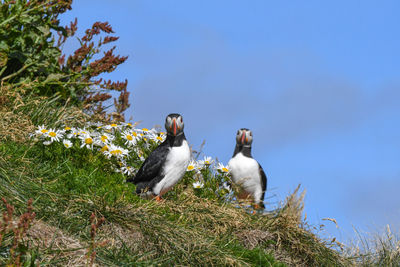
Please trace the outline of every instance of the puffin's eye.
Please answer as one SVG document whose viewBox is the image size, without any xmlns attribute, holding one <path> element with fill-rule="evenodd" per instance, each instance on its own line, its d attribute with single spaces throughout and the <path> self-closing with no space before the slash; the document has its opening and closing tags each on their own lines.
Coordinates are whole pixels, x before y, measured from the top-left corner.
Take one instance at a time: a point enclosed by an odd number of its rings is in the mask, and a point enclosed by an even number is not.
<svg viewBox="0 0 400 267">
<path fill-rule="evenodd" d="M 239 129 L 237 132 L 237 135 L 241 134 L 240 133 Z"/>
<path fill-rule="evenodd" d="M 250 136 L 252 136 L 252 132 L 251 131 L 249 132 Z"/>
<path fill-rule="evenodd" d="M 179 117 L 181 124 L 183 121 L 183 120 L 181 116 Z"/>
</svg>

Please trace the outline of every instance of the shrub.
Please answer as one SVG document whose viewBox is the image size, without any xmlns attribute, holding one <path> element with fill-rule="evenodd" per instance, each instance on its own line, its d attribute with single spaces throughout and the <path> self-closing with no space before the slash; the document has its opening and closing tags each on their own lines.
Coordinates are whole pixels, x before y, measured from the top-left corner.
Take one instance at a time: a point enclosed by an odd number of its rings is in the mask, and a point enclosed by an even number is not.
<svg viewBox="0 0 400 267">
<path fill-rule="evenodd" d="M 77 29 L 77 19 L 68 26 L 61 26 L 58 17 L 71 8 L 72 0 L 61 0 L 57 1 L 43 0 L 23 0 L 15 1 L 5 0 L 0 5 L 0 82 L 5 85 L 10 84 L 16 88 L 26 84 L 24 93 L 50 97 L 59 93 L 62 104 L 69 102 L 82 108 L 91 114 L 96 114 L 98 119 L 108 120 L 112 118 L 121 121 L 125 120 L 122 113 L 129 107 L 128 99 L 127 80 L 123 82 L 104 81 L 97 77 L 104 73 L 114 71 L 118 65 L 122 64 L 127 58 L 114 54 L 115 46 L 105 52 L 103 57 L 93 60 L 102 51 L 103 45 L 117 41 L 118 37 L 110 36 L 113 31 L 111 26 L 106 22 L 95 22 L 82 38 L 78 38 L 81 46 L 65 60 L 66 56 L 62 54 L 61 48 L 68 38 L 73 37 Z M 114 102 L 115 112 L 107 115 L 102 103 L 111 98 L 111 91 L 119 91 L 120 95 Z M 105 34 L 105 38 L 99 38 L 101 33 Z M 95 45 L 95 36 L 99 39 Z"/>
</svg>

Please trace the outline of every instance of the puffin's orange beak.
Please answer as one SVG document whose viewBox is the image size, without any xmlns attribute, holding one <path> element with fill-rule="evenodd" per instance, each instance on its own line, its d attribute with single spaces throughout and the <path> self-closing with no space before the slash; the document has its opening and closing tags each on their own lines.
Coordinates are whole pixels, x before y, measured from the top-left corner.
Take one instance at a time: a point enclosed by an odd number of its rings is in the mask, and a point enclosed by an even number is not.
<svg viewBox="0 0 400 267">
<path fill-rule="evenodd" d="M 244 130 L 241 137 L 241 143 L 244 144 L 245 136 L 246 136 L 246 132 Z"/>
<path fill-rule="evenodd" d="M 176 124 L 176 120 L 174 117 L 173 122 L 173 130 L 174 136 L 176 136 L 176 132 L 177 128 Z"/>
</svg>

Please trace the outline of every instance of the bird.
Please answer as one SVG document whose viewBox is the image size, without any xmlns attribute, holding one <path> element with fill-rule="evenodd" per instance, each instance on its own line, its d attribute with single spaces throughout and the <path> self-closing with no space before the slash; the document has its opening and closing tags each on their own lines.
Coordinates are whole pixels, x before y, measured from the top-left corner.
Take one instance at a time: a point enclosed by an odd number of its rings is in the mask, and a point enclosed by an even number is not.
<svg viewBox="0 0 400 267">
<path fill-rule="evenodd" d="M 239 199 L 248 199 L 254 202 L 254 209 L 265 209 L 264 201 L 263 202 L 267 186 L 267 178 L 263 169 L 259 163 L 252 157 L 251 153 L 253 137 L 252 131 L 246 128 L 242 128 L 237 131 L 236 138 L 236 146 L 232 157 L 227 164 L 230 171 L 233 182 L 238 185 L 240 189 L 238 196 Z"/>
<path fill-rule="evenodd" d="M 182 115 L 175 113 L 171 113 L 166 117 L 165 126 L 167 133 L 166 139 L 154 150 L 147 157 L 134 177 L 127 180 L 127 182 L 130 182 L 136 185 L 136 194 L 146 198 L 154 198 L 158 201 L 161 201 L 163 195 L 167 192 L 180 181 L 185 173 L 191 157 L 190 149 L 184 133 L 184 125 Z"/>
</svg>

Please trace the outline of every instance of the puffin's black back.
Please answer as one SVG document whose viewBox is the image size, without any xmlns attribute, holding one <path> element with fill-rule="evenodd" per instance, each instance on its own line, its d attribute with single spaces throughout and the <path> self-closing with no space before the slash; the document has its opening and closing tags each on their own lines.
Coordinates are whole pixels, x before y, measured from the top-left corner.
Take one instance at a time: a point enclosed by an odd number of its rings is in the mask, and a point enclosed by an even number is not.
<svg viewBox="0 0 400 267">
<path fill-rule="evenodd" d="M 140 194 L 143 189 L 147 188 L 151 188 L 163 179 L 163 168 L 167 158 L 169 152 L 171 148 L 177 146 L 181 146 L 184 140 L 186 139 L 183 132 L 176 136 L 167 135 L 166 140 L 162 143 L 154 150 L 150 154 L 143 163 L 139 170 L 135 176 L 126 180 L 126 182 L 130 182 L 137 185 L 136 193 Z"/>
</svg>

